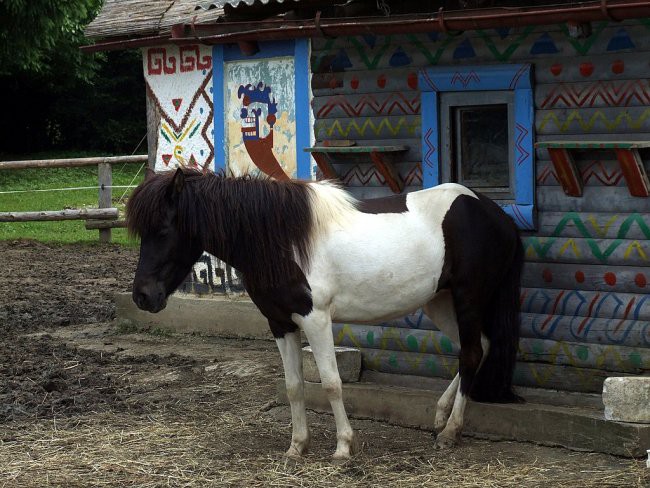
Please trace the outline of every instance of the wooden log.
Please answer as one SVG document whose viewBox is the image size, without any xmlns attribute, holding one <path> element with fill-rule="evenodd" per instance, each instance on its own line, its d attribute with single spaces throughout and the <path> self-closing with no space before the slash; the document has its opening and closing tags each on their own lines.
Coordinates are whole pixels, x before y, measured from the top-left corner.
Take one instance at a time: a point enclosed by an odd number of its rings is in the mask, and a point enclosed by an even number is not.
<svg viewBox="0 0 650 488">
<path fill-rule="evenodd" d="M 543 363 L 523 362 L 516 362 L 513 383 L 520 386 L 538 387 L 581 392 L 601 393 L 604 380 L 612 373 L 598 369 L 580 368 L 569 366 Z M 381 372 L 430 377 L 453 378 L 458 370 L 458 362 L 456 357 L 394 351 L 383 351 L 375 349 L 362 349 L 363 368 Z"/>
<path fill-rule="evenodd" d="M 549 237 L 529 236 L 522 239 L 527 262 L 564 263 L 600 264 L 636 266 L 650 266 L 650 240 L 608 239 Z"/>
<path fill-rule="evenodd" d="M 395 115 L 418 115 L 420 111 L 420 92 L 411 91 L 401 92 L 395 91 L 384 93 L 373 93 L 325 96 L 314 98 L 313 105 L 313 111 L 316 119 L 355 117 L 373 117 Z"/>
<path fill-rule="evenodd" d="M 343 139 L 355 139 L 359 145 L 370 145 L 359 143 L 359 140 L 382 140 L 390 138 L 418 138 L 421 133 L 421 127 L 420 116 L 384 116 L 380 117 L 369 117 L 324 119 L 316 120 L 314 127 L 315 136 L 317 140 Z"/>
<path fill-rule="evenodd" d="M 532 288 L 546 288 L 574 290 L 588 290 L 609 292 L 638 293 L 647 293 L 650 276 L 650 269 L 646 267 L 598 265 L 593 265 L 566 263 L 547 263 L 525 262 L 522 278 L 522 286 Z"/>
<path fill-rule="evenodd" d="M 379 187 L 384 186 L 385 182 L 382 176 L 371 163 L 345 163 L 341 162 L 332 164 L 339 177 L 344 183 L 346 187 L 367 187 L 365 186 Z M 402 162 L 393 164 L 400 177 L 406 186 L 422 186 L 422 174 L 420 162 Z"/>
<path fill-rule="evenodd" d="M 643 213 L 650 213 L 650 198 L 633 197 L 626 187 L 610 187 L 605 189 L 596 187 L 585 187 L 582 197 L 569 197 L 558 187 L 540 187 L 536 193 L 538 211 L 565 212 L 591 212 L 598 213 L 615 212 L 628 213 L 632 211 Z"/>
<path fill-rule="evenodd" d="M 106 164 L 110 165 L 117 164 L 141 164 L 147 162 L 147 155 L 135 155 L 133 156 L 97 157 L 41 160 L 10 161 L 0 162 L 0 169 L 16 169 L 39 168 L 54 168 L 96 166 L 100 164 Z"/>
<path fill-rule="evenodd" d="M 623 187 L 627 186 L 621 170 L 618 161 L 611 159 L 596 158 L 588 159 L 579 159 L 574 151 L 573 157 L 576 167 L 585 186 L 594 186 L 601 187 L 606 186 Z M 546 159 L 542 160 L 538 159 L 535 164 L 536 174 L 536 186 L 559 186 L 560 182 L 552 162 Z"/>
<path fill-rule="evenodd" d="M 377 99 L 392 93 L 400 93 L 407 92 L 417 89 L 417 68 L 409 67 L 401 69 L 390 69 L 390 77 L 380 71 L 330 72 L 313 74 L 311 84 L 314 97 L 314 103 L 323 106 L 326 102 L 321 102 L 320 98 L 327 98 L 339 95 L 354 95 L 372 94 Z M 317 111 L 314 112 L 318 118 Z"/>
<path fill-rule="evenodd" d="M 582 80 L 575 82 L 566 82 L 543 84 L 536 86 L 535 93 L 535 109 L 584 108 L 617 107 L 632 107 L 648 105 L 648 94 L 650 90 L 650 81 L 647 77 L 624 79 L 603 80 L 599 78 L 594 80 Z"/>
<path fill-rule="evenodd" d="M 601 318 L 611 321 L 612 327 L 622 328 L 617 325 L 621 320 L 650 321 L 650 296 L 639 287 L 638 293 L 622 293 L 575 289 L 531 288 L 523 287 L 521 294 L 521 310 L 523 314 L 530 314 L 548 317 L 556 315 L 579 319 L 584 317 Z M 650 336 L 645 339 L 650 346 Z M 605 340 L 601 342 L 609 342 Z"/>
<path fill-rule="evenodd" d="M 646 106 L 639 107 L 627 107 L 589 108 L 537 110 L 535 114 L 535 123 L 536 133 L 540 135 L 561 134 L 573 134 L 577 141 L 583 133 L 617 135 L 617 138 L 621 138 L 620 134 L 626 134 L 632 132 L 641 132 L 650 130 L 650 107 Z"/>
<path fill-rule="evenodd" d="M 628 347 L 612 344 L 583 343 L 535 338 L 522 338 L 519 342 L 518 360 L 522 362 L 541 362 L 579 367 L 603 369 L 616 372 L 639 373 L 650 369 L 650 347 Z M 441 332 L 365 325 L 348 325 L 336 324 L 333 329 L 336 344 L 342 346 L 389 351 L 450 356 L 458 356 L 460 348 Z"/>
<path fill-rule="evenodd" d="M 632 320 L 564 315 L 554 315 L 522 313 L 521 318 L 521 324 L 520 331 L 522 339 L 544 339 L 562 342 L 575 342 L 646 349 L 650 348 L 650 327 L 647 321 L 633 319 Z M 608 297 L 599 296 L 596 300 L 607 301 Z M 586 303 L 584 308 L 589 310 L 590 303 Z"/>
<path fill-rule="evenodd" d="M 650 239 L 650 215 L 646 213 L 574 212 L 539 212 L 538 217 L 537 236 L 600 238 L 611 239 L 617 238 L 630 239 Z"/>
<path fill-rule="evenodd" d="M 154 96 L 147 85 L 146 94 L 146 109 L 147 131 L 147 144 L 148 148 L 147 163 L 148 169 L 155 170 L 158 145 L 158 140 L 160 129 L 161 117 L 160 110 L 155 102 Z"/>
<path fill-rule="evenodd" d="M 113 208 L 93 209 L 88 209 L 63 210 L 55 211 L 18 212 L 0 212 L 0 222 L 15 222 L 38 221 L 84 220 L 87 219 L 116 219 L 119 213 L 117 208 Z"/>
<path fill-rule="evenodd" d="M 112 228 L 127 228 L 127 223 L 123 220 L 87 220 L 84 227 L 88 230 L 92 230 Z"/>
</svg>

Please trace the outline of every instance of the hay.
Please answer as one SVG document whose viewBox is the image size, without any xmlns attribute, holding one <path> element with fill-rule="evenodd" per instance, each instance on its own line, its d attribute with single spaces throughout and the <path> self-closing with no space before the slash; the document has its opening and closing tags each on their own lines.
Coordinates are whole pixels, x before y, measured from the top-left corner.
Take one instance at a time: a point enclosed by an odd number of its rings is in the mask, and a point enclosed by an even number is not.
<svg viewBox="0 0 650 488">
<path fill-rule="evenodd" d="M 465 456 L 462 448 L 446 453 L 409 449 L 377 456 L 366 447 L 352 462 L 339 465 L 328 460 L 329 449 L 333 449 L 334 439 L 330 436 L 315 453 L 298 462 L 286 461 L 278 451 L 261 454 L 256 442 L 263 436 L 266 445 L 269 439 L 277 439 L 278 446 L 287 440 L 288 426 L 251 408 L 242 417 L 230 412 L 211 414 L 216 406 L 195 404 L 182 412 L 172 411 L 158 415 L 134 417 L 125 413 L 107 413 L 63 421 L 43 421 L 27 424 L 11 424 L 0 443 L 0 486 L 14 487 L 55 486 L 137 486 L 146 488 L 164 486 L 301 487 L 436 486 L 482 487 L 554 486 L 611 487 L 647 486 L 650 479 L 641 461 L 620 461 L 627 464 L 626 469 L 589 465 L 589 454 L 566 452 L 565 458 L 521 464 L 508 460 L 493 459 L 488 462 L 477 462 L 474 456 Z M 481 443 L 489 453 L 491 443 L 468 439 L 467 443 Z M 327 424 L 333 420 L 328 416 L 319 416 Z M 530 447 L 520 444 L 522 451 Z"/>
</svg>

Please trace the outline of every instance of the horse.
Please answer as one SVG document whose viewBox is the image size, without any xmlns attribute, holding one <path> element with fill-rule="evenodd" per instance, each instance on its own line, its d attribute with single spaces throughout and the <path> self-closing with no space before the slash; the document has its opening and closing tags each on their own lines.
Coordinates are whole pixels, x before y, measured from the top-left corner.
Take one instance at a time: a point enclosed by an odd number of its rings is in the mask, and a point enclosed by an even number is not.
<svg viewBox="0 0 650 488">
<path fill-rule="evenodd" d="M 337 367 L 331 321 L 366 324 L 401 317 L 421 307 L 439 329 L 460 346 L 458 372 L 437 403 L 434 424 L 437 435 L 433 447 L 443 449 L 455 445 L 460 438 L 466 401 L 513 402 L 520 400 L 511 387 L 519 335 L 520 281 L 524 250 L 514 222 L 494 201 L 455 182 L 391 197 L 359 201 L 332 181 L 285 181 L 182 170 L 154 175 L 136 187 L 127 204 L 127 225 L 131 234 L 141 238 L 140 254 L 133 284 L 133 300 L 140 309 L 155 313 L 165 308 L 167 298 L 183 281 L 204 250 L 240 271 L 247 294 L 267 320 L 281 355 L 292 420 L 291 444 L 285 455 L 297 459 L 306 453 L 311 439 L 305 410 L 300 333 L 302 329 L 312 348 L 324 390 L 332 408 L 338 434 L 334 460 L 346 460 L 358 451 L 358 440 L 350 424 L 342 399 L 342 386 Z"/>
</svg>

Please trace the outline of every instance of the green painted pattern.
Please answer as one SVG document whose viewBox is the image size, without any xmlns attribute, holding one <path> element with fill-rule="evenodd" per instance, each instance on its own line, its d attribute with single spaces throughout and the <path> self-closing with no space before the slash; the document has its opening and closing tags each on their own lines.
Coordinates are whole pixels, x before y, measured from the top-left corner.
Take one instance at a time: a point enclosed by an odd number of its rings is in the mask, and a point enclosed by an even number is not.
<svg viewBox="0 0 650 488">
<path fill-rule="evenodd" d="M 522 44 L 526 39 L 534 30 L 534 26 L 528 26 L 515 38 L 514 42 L 508 44 L 504 50 L 500 51 L 492 36 L 490 36 L 485 30 L 478 30 L 476 31 L 479 36 L 485 43 L 488 49 L 495 59 L 502 62 L 508 61 L 513 54 Z"/>
</svg>

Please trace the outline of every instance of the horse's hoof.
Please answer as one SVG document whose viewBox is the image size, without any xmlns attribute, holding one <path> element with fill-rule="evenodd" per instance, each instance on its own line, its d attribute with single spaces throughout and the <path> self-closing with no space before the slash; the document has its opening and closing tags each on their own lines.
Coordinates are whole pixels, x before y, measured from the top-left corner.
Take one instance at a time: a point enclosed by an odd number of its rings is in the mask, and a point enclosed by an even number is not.
<svg viewBox="0 0 650 488">
<path fill-rule="evenodd" d="M 458 444 L 458 441 L 453 437 L 448 436 L 443 434 L 439 434 L 436 438 L 434 444 L 434 448 L 437 450 L 445 450 L 450 449 L 454 447 Z"/>
<path fill-rule="evenodd" d="M 287 459 L 295 461 L 301 460 L 304 454 L 306 454 L 307 450 L 306 448 L 302 449 L 299 449 L 296 445 L 292 444 L 289 449 L 285 452 L 284 457 Z"/>
</svg>

